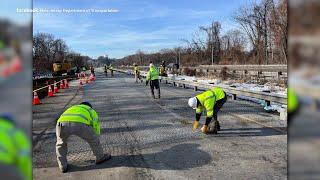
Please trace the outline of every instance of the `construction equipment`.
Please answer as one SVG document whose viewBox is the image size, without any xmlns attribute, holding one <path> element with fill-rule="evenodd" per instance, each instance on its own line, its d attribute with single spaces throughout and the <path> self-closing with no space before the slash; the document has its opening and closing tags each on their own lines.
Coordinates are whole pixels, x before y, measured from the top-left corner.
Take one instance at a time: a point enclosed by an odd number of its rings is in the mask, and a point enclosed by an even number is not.
<svg viewBox="0 0 320 180">
<path fill-rule="evenodd" d="M 67 73 L 69 75 L 74 75 L 76 73 L 74 69 L 73 67 L 72 69 L 71 63 L 67 62 L 57 62 L 53 63 L 53 76 L 60 76 L 65 73 Z"/>
</svg>

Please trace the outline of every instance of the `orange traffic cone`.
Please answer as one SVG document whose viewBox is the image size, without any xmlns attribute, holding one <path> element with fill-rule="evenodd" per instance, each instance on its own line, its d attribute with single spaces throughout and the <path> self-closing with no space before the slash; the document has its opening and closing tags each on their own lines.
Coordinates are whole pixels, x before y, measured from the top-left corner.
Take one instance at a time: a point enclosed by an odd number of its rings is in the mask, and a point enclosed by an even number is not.
<svg viewBox="0 0 320 180">
<path fill-rule="evenodd" d="M 56 81 L 54 81 L 54 93 L 58 93 L 58 88 L 56 84 Z"/>
<path fill-rule="evenodd" d="M 51 88 L 51 85 L 49 85 L 48 88 L 48 97 L 53 97 L 54 96 L 53 92 Z"/>
<path fill-rule="evenodd" d="M 65 88 L 69 88 L 68 82 L 67 79 L 64 80 Z"/>
<path fill-rule="evenodd" d="M 38 98 L 37 92 L 34 92 L 33 105 L 39 105 L 40 103 L 39 96 Z"/>
<path fill-rule="evenodd" d="M 86 76 L 85 79 L 86 84 L 88 84 L 88 78 Z"/>
<path fill-rule="evenodd" d="M 80 85 L 83 85 L 82 80 L 82 78 L 80 78 L 79 81 Z"/>
<path fill-rule="evenodd" d="M 20 59 L 18 58 L 20 57 L 15 56 L 17 57 L 14 57 L 12 61 L 11 68 L 12 73 L 17 73 L 21 71 L 22 71 L 22 64 Z"/>
<path fill-rule="evenodd" d="M 62 79 L 60 82 L 60 89 L 64 89 L 64 85 Z"/>
<path fill-rule="evenodd" d="M 93 74 L 91 72 L 89 79 L 90 81 L 94 81 L 95 79 Z"/>
</svg>

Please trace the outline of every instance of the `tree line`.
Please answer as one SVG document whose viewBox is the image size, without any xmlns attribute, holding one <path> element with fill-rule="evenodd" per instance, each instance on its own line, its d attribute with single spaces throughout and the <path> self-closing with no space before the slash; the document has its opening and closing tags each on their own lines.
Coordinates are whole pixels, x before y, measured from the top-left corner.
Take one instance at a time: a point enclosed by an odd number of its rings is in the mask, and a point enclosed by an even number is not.
<svg viewBox="0 0 320 180">
<path fill-rule="evenodd" d="M 151 61 L 159 65 L 163 60 L 167 63 L 178 63 L 185 66 L 192 66 L 202 64 L 286 64 L 288 52 L 287 45 L 288 26 L 287 25 L 287 0 L 263 0 L 259 2 L 251 2 L 249 5 L 241 7 L 235 12 L 232 18 L 239 28 L 232 29 L 222 34 L 222 29 L 220 21 L 214 21 L 208 26 L 200 26 L 198 30 L 191 39 L 182 40 L 185 45 L 168 49 L 163 49 L 158 52 L 150 53 L 143 52 L 143 50 L 139 50 L 134 54 L 122 58 L 117 61 L 117 65 L 131 65 L 135 63 L 142 65 L 146 65 Z"/>
<path fill-rule="evenodd" d="M 55 38 L 52 34 L 44 33 L 38 33 L 33 36 L 33 68 L 36 70 L 47 70 L 51 71 L 52 69 L 52 64 L 56 62 L 69 62 L 71 63 L 73 67 L 88 67 L 90 63 L 88 63 L 91 58 L 87 56 L 84 56 L 79 53 L 75 52 L 71 50 L 63 39 Z"/>
<path fill-rule="evenodd" d="M 52 34 L 44 33 L 38 33 L 33 36 L 33 66 L 34 70 L 39 71 L 52 71 L 52 64 L 56 62 L 67 62 L 71 63 L 72 67 L 80 67 L 78 68 L 84 67 L 88 69 L 90 65 L 91 66 L 97 67 L 111 64 L 115 60 L 110 58 L 106 55 L 100 56 L 96 59 L 94 59 L 88 56 L 84 56 L 79 53 L 75 52 L 71 50 L 63 39 L 55 38 Z"/>
</svg>

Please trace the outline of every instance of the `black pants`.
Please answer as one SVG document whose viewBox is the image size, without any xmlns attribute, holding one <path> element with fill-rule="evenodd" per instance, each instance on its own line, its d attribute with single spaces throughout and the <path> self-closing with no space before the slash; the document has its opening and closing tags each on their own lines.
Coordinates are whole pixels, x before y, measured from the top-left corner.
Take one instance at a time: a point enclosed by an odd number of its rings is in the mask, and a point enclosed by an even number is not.
<svg viewBox="0 0 320 180">
<path fill-rule="evenodd" d="M 158 91 L 158 98 L 160 98 L 160 89 L 159 80 L 157 79 L 155 80 L 151 80 L 150 82 L 150 86 L 152 97 L 155 98 L 154 91 L 154 89 L 157 89 Z"/>
<path fill-rule="evenodd" d="M 213 118 L 214 120 L 218 120 L 217 115 L 217 114 L 220 110 L 227 100 L 227 96 L 225 92 L 225 96 L 224 98 L 217 101 L 216 102 L 215 106 L 214 107 Z"/>
</svg>

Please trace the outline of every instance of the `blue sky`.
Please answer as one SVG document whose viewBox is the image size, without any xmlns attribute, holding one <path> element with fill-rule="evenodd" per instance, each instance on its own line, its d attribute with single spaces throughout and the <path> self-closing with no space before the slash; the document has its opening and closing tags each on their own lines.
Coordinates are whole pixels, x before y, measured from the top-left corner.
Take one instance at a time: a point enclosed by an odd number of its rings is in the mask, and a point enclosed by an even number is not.
<svg viewBox="0 0 320 180">
<path fill-rule="evenodd" d="M 1 20 L 3 18 L 8 19 L 13 22 L 19 24 L 26 24 L 31 22 L 32 14 L 30 13 L 17 13 L 16 10 L 18 8 L 31 8 L 32 6 L 32 1 L 28 0 L 1 0 L 0 5 L 0 16 Z"/>
<path fill-rule="evenodd" d="M 115 58 L 120 58 L 134 53 L 139 49 L 146 52 L 154 52 L 164 48 L 170 48 L 187 45 L 180 39 L 191 39 L 193 34 L 197 31 L 199 26 L 207 26 L 214 20 L 219 20 L 222 24 L 223 32 L 238 26 L 232 19 L 233 13 L 241 6 L 247 4 L 247 0 L 230 0 L 226 1 L 220 0 L 187 0 L 182 1 L 164 0 L 160 1 L 151 0 L 147 1 L 131 0 L 67 0 L 33 0 L 33 8 L 58 9 L 66 8 L 67 9 L 116 9 L 120 11 L 116 13 L 34 13 L 33 18 L 33 33 L 42 32 L 51 33 L 57 38 L 61 38 L 65 40 L 71 49 L 84 55 L 95 57 L 106 54 L 110 57 Z"/>
</svg>

